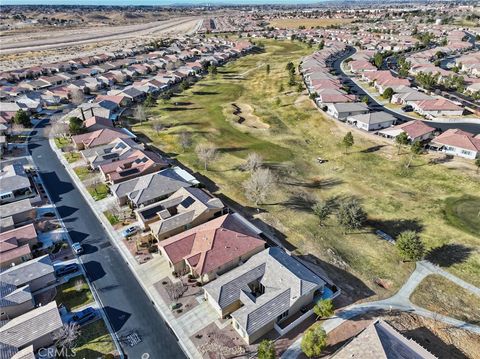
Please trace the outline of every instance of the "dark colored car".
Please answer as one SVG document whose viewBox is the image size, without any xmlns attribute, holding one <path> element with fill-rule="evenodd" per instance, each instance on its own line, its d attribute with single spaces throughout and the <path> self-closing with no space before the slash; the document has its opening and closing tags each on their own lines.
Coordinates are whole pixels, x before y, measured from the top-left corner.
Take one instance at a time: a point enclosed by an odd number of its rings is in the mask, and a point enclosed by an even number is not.
<svg viewBox="0 0 480 359">
<path fill-rule="evenodd" d="M 403 106 L 401 109 L 405 112 L 411 112 L 413 111 L 413 107 L 410 105 L 405 105 L 407 106 Z"/>
<path fill-rule="evenodd" d="M 56 276 L 64 276 L 73 273 L 77 272 L 79 268 L 78 264 L 74 263 L 73 264 L 69 264 L 64 266 L 60 268 L 55 271 Z"/>
<path fill-rule="evenodd" d="M 87 308 L 75 314 L 71 319 L 71 321 L 75 322 L 79 325 L 82 325 L 96 318 L 98 314 L 97 315 L 97 311 L 94 308 L 90 307 Z"/>
</svg>

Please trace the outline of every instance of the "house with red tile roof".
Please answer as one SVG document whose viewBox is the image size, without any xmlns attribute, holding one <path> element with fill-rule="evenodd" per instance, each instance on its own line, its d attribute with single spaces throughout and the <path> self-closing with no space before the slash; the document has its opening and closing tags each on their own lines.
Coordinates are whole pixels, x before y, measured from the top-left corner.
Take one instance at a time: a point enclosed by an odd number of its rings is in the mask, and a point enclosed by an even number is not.
<svg viewBox="0 0 480 359">
<path fill-rule="evenodd" d="M 378 134 L 385 137 L 390 138 L 395 138 L 399 135 L 404 132 L 407 134 L 408 138 L 411 142 L 428 140 L 432 138 L 436 129 L 428 125 L 423 121 L 417 120 L 413 120 L 403 124 L 379 131 Z"/>
<path fill-rule="evenodd" d="M 260 237 L 260 231 L 238 214 L 227 214 L 169 238 L 158 243 L 159 250 L 167 260 L 173 271 L 177 273 L 190 273 L 203 283 L 210 281 L 222 274 L 244 262 L 253 255 L 265 249 L 265 243 Z"/>
<path fill-rule="evenodd" d="M 434 117 L 455 116 L 459 116 L 463 115 L 464 109 L 451 101 L 444 98 L 437 98 L 433 99 L 430 99 L 419 101 L 412 102 L 412 106 L 414 110 L 420 114 Z"/>
<path fill-rule="evenodd" d="M 33 224 L 27 224 L 27 225 L 6 231 L 0 232 L 0 269 L 4 269 L 27 261 L 32 259 L 31 248 L 38 242 L 37 238 L 37 234 Z"/>
<path fill-rule="evenodd" d="M 352 61 L 348 64 L 351 72 L 356 73 L 364 72 L 377 71 L 377 68 L 370 63 L 369 61 L 365 60 L 354 60 L 356 61 Z"/>
<path fill-rule="evenodd" d="M 432 140 L 432 146 L 437 148 L 440 151 L 453 155 L 469 159 L 475 159 L 480 156 L 480 135 L 475 136 L 471 133 L 457 129 L 449 129 Z"/>
<path fill-rule="evenodd" d="M 121 182 L 150 173 L 156 172 L 168 166 L 168 162 L 164 159 L 155 153 L 150 151 L 146 151 L 139 149 L 135 149 L 130 152 L 128 157 L 117 161 L 100 165 L 98 168 L 104 180 L 112 184 L 120 183 Z"/>
<path fill-rule="evenodd" d="M 111 142 L 117 138 L 133 138 L 137 137 L 125 129 L 111 128 L 104 128 L 91 132 L 83 134 L 72 136 L 72 140 L 77 150 L 81 150 L 107 144 Z"/>
<path fill-rule="evenodd" d="M 94 131 L 106 128 L 113 128 L 113 122 L 109 119 L 104 118 L 99 116 L 91 116 L 84 121 L 84 125 L 87 130 L 90 131 Z"/>
</svg>

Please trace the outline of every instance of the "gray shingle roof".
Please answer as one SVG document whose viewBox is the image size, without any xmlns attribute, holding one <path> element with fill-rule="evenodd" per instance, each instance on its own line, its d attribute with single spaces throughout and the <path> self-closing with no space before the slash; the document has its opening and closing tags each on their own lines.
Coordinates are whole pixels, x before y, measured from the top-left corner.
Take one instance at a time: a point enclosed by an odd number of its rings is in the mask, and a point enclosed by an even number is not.
<svg viewBox="0 0 480 359">
<path fill-rule="evenodd" d="M 222 309 L 239 300 L 243 303 L 243 307 L 232 313 L 232 317 L 250 334 L 276 319 L 280 315 L 291 307 L 298 299 L 314 290 L 322 288 L 325 283 L 323 280 L 297 260 L 286 253 L 278 247 L 271 247 L 253 256 L 244 264 L 223 275 L 214 281 L 204 286 L 204 290 L 216 301 Z M 264 293 L 256 297 L 252 294 L 249 285 L 253 282 L 257 282 L 265 288 Z"/>
<path fill-rule="evenodd" d="M 24 285 L 29 283 L 34 280 L 53 273 L 54 269 L 49 255 L 44 255 L 46 256 L 39 257 L 9 268 L 1 273 L 1 280 L 3 283 L 16 286 L 17 288 Z"/>
<path fill-rule="evenodd" d="M 5 283 L 0 281 L 0 306 L 2 307 L 13 306 L 21 304 L 32 300 L 33 298 L 30 289 L 29 285 L 21 286 L 23 287 L 18 288 L 14 285 Z"/>
<path fill-rule="evenodd" d="M 379 112 L 370 112 L 370 113 L 351 116 L 350 115 L 349 120 L 354 120 L 358 122 L 369 124 L 375 124 L 393 121 L 397 120 L 394 116 L 386 112 L 382 111 L 377 111 Z"/>
</svg>

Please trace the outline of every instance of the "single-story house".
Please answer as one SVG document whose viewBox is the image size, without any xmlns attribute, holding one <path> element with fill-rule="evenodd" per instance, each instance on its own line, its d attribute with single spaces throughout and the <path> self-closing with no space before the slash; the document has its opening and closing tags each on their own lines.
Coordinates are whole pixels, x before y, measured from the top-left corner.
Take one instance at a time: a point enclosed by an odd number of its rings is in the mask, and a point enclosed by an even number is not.
<svg viewBox="0 0 480 359">
<path fill-rule="evenodd" d="M 435 133 L 436 129 L 428 125 L 423 121 L 417 120 L 413 120 L 387 129 L 380 130 L 378 133 L 382 136 L 388 138 L 396 138 L 400 133 L 405 132 L 407 135 L 410 142 L 421 141 L 425 141 L 431 139 Z"/>
<path fill-rule="evenodd" d="M 47 348 L 53 345 L 55 341 L 55 334 L 63 325 L 63 323 L 55 301 L 53 301 L 45 305 L 32 310 L 20 316 L 10 320 L 0 327 L 0 349 L 2 358 L 11 358 L 20 351 L 28 347 L 32 346 L 32 351 L 36 351 L 41 348 Z"/>
<path fill-rule="evenodd" d="M 158 240 L 162 240 L 203 223 L 215 217 L 223 214 L 224 205 L 220 199 L 212 196 L 202 189 L 191 187 L 182 187 L 166 199 L 135 210 L 136 216 L 144 229 L 150 228 L 152 235 Z"/>
<path fill-rule="evenodd" d="M 26 173 L 23 165 L 19 162 L 14 162 L 14 163 L 4 166 L 0 170 L 0 181 L 1 185 L 0 194 L 0 204 L 10 203 L 24 199 L 35 197 L 37 194 L 29 178 Z"/>
<path fill-rule="evenodd" d="M 233 327 L 248 344 L 252 344 L 272 330 L 277 330 L 277 324 L 295 315 L 304 307 L 309 305 L 322 294 L 326 282 L 295 258 L 290 256 L 278 247 L 271 247 L 254 255 L 242 265 L 221 276 L 203 287 L 205 298 L 222 319 L 231 315 Z"/>
<path fill-rule="evenodd" d="M 435 98 L 419 101 L 413 101 L 411 104 L 414 110 L 420 114 L 434 117 L 457 116 L 461 116 L 465 110 L 462 107 L 457 105 L 451 101 L 444 98 Z"/>
<path fill-rule="evenodd" d="M 105 145 L 95 147 L 84 150 L 80 152 L 82 156 L 92 169 L 96 169 L 102 165 L 128 158 L 133 151 L 139 149 L 144 149 L 143 144 L 135 142 L 132 138 L 117 138 Z"/>
<path fill-rule="evenodd" d="M 111 190 L 113 194 L 117 199 L 120 205 L 129 204 L 133 207 L 137 208 L 143 206 L 165 199 L 180 188 L 194 186 L 200 184 L 194 177 L 184 170 L 176 166 L 155 173 L 149 174 L 123 182 L 112 185 Z"/>
<path fill-rule="evenodd" d="M 369 112 L 369 108 L 366 104 L 354 102 L 355 103 L 333 103 L 327 105 L 327 113 L 333 117 L 340 120 L 345 120 L 347 117 L 355 115 L 365 114 Z"/>
<path fill-rule="evenodd" d="M 36 230 L 32 223 L 27 225 L 6 231 L 2 231 L 0 234 L 0 269 L 4 269 L 27 261 L 32 259 L 32 255 L 31 250 L 34 245 L 38 243 Z"/>
<path fill-rule="evenodd" d="M 102 129 L 109 128 L 113 128 L 113 122 L 109 119 L 98 116 L 91 116 L 84 121 L 84 125 L 86 129 L 90 132 L 96 131 Z"/>
<path fill-rule="evenodd" d="M 17 288 L 15 285 L 8 284 L 0 281 L 0 321 L 6 320 L 10 320 L 23 314 L 33 309 L 35 305 L 34 299 L 28 284 Z M 1 352 L 1 343 L 0 345 L 0 354 Z"/>
<path fill-rule="evenodd" d="M 260 237 L 261 231 L 237 214 L 227 214 L 217 218 L 157 243 L 161 253 L 165 257 L 173 271 L 178 274 L 185 274 L 190 273 L 202 283 L 210 281 L 222 274 L 242 263 L 253 255 L 265 249 L 265 242 Z"/>
<path fill-rule="evenodd" d="M 107 144 L 118 138 L 126 139 L 127 138 L 131 138 L 133 139 L 137 137 L 126 129 L 122 128 L 121 129 L 115 128 L 104 128 L 95 131 L 83 134 L 72 136 L 72 140 L 77 150 L 81 150 L 103 145 Z"/>
<path fill-rule="evenodd" d="M 480 135 L 475 136 L 471 133 L 457 129 L 449 129 L 433 139 L 432 140 L 431 145 L 437 147 L 439 151 L 445 152 L 445 153 L 469 159 L 475 159 L 480 156 Z"/>
<path fill-rule="evenodd" d="M 14 286 L 18 288 L 28 285 L 30 286 L 30 290 L 33 292 L 46 287 L 56 282 L 56 279 L 53 265 L 48 253 L 47 255 L 41 256 L 15 266 L 9 268 L 3 271 L 1 277 L 1 281 L 6 284 Z"/>
<path fill-rule="evenodd" d="M 0 207 L 0 218 L 5 219 L 11 217 L 11 220 L 14 225 L 17 226 L 24 224 L 32 223 L 36 216 L 36 209 L 32 205 L 29 198 L 2 205 Z"/>
<path fill-rule="evenodd" d="M 351 116 L 347 117 L 346 122 L 366 131 L 371 131 L 378 130 L 384 128 L 390 127 L 395 124 L 397 119 L 389 113 L 382 111 L 372 112 L 365 114 Z"/>
</svg>

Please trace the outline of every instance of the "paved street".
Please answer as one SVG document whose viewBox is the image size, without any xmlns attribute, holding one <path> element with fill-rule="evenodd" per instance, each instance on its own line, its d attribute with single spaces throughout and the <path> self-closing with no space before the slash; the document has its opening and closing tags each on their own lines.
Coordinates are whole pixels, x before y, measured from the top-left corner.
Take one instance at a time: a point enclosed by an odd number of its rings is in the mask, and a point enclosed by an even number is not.
<svg viewBox="0 0 480 359">
<path fill-rule="evenodd" d="M 96 289 L 105 308 L 105 312 L 112 327 L 122 342 L 122 347 L 128 358 L 148 358 L 144 353 L 150 354 L 149 358 L 186 358 L 173 336 L 135 278 L 117 250 L 112 246 L 104 229 L 78 190 L 73 184 L 68 174 L 49 145 L 48 138 L 43 137 L 43 123 L 32 134 L 29 145 L 29 150 L 52 201 L 57 205 L 58 211 L 66 226 L 73 241 L 81 242 L 85 249 L 85 254 L 81 257 L 88 277 Z M 142 341 L 131 348 L 125 341 L 125 336 L 135 331 Z"/>
<path fill-rule="evenodd" d="M 345 80 L 345 84 L 351 88 L 359 98 L 366 96 L 369 98 L 369 106 L 372 111 L 384 111 L 400 119 L 405 122 L 416 119 L 382 106 L 378 101 L 362 88 L 344 72 L 341 66 L 342 61 L 351 56 L 357 51 L 353 48 L 349 48 L 351 49 L 343 56 L 338 59 L 333 63 L 333 67 Z M 446 130 L 450 128 L 456 128 L 476 134 L 480 132 L 480 124 L 468 123 L 444 123 L 429 121 L 423 121 L 431 126 L 442 130 Z"/>
</svg>

